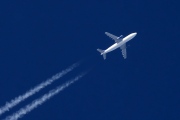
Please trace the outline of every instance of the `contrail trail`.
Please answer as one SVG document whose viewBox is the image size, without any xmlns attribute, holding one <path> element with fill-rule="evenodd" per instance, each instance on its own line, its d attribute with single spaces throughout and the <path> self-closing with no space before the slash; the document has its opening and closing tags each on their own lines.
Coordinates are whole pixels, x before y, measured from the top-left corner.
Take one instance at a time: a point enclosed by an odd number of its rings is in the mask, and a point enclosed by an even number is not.
<svg viewBox="0 0 180 120">
<path fill-rule="evenodd" d="M 38 99 L 35 100 L 31 103 L 27 105 L 23 108 L 22 108 L 18 111 L 13 114 L 13 115 L 8 116 L 3 120 L 16 120 L 23 117 L 25 115 L 30 112 L 34 109 L 41 105 L 45 102 L 51 98 L 55 95 L 57 94 L 66 88 L 70 85 L 78 80 L 83 77 L 86 73 L 84 73 L 80 75 L 69 81 L 62 85 L 57 87 L 57 88 L 50 91 L 48 91 L 50 92 L 44 95 Z"/>
<path fill-rule="evenodd" d="M 8 102 L 3 106 L 0 108 L 0 114 L 1 116 L 4 112 L 8 111 L 15 106 L 29 97 L 40 91 L 40 90 L 49 85 L 56 80 L 60 78 L 66 74 L 71 71 L 79 65 L 79 63 L 76 63 L 74 64 L 68 68 L 60 72 L 43 82 L 31 89 L 22 95 L 19 96 L 9 102 Z"/>
</svg>

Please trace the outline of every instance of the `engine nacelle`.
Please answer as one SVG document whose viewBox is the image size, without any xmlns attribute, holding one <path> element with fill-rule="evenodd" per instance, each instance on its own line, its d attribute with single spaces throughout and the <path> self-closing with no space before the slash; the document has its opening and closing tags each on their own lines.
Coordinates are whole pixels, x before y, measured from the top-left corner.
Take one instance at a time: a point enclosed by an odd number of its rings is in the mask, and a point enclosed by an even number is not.
<svg viewBox="0 0 180 120">
<path fill-rule="evenodd" d="M 123 39 L 123 35 L 119 35 L 121 36 L 117 37 L 117 39 Z"/>
</svg>

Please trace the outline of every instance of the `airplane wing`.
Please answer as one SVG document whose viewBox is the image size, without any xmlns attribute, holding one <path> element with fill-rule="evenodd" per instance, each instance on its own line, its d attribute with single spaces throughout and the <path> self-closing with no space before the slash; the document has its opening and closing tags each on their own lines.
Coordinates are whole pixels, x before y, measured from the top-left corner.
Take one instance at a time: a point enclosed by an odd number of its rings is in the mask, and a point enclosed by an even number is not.
<svg viewBox="0 0 180 120">
<path fill-rule="evenodd" d="M 106 32 L 104 33 L 111 38 L 117 43 L 121 41 L 123 39 L 117 39 L 120 38 L 110 33 Z"/>
<path fill-rule="evenodd" d="M 123 51 L 122 52 L 123 58 L 126 59 L 127 57 L 126 47 L 126 43 L 124 44 L 119 48 Z"/>
</svg>

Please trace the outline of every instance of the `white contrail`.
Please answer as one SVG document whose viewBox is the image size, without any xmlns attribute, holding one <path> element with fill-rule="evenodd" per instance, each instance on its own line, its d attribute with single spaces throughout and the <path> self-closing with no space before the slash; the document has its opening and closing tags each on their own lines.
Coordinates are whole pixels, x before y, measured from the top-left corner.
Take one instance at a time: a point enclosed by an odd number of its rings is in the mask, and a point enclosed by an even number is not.
<svg viewBox="0 0 180 120">
<path fill-rule="evenodd" d="M 62 85 L 57 87 L 57 88 L 50 91 L 48 91 L 50 92 L 44 95 L 38 99 L 35 100 L 31 103 L 22 108 L 18 111 L 11 115 L 6 117 L 4 120 L 16 120 L 22 117 L 26 114 L 30 112 L 34 109 L 41 105 L 45 102 L 51 98 L 55 95 L 59 93 L 59 92 L 63 90 L 73 83 L 78 80 L 86 74 L 84 73 L 80 75 L 69 81 Z"/>
<path fill-rule="evenodd" d="M 15 106 L 29 97 L 40 91 L 40 90 L 49 85 L 56 80 L 60 78 L 66 74 L 71 71 L 80 64 L 76 63 L 74 64 L 68 68 L 60 72 L 53 76 L 51 77 L 53 78 L 48 79 L 45 81 L 36 86 L 25 93 L 24 94 L 17 97 L 9 102 L 8 102 L 3 106 L 0 108 L 0 114 L 1 116 L 4 112 L 8 111 Z"/>
</svg>

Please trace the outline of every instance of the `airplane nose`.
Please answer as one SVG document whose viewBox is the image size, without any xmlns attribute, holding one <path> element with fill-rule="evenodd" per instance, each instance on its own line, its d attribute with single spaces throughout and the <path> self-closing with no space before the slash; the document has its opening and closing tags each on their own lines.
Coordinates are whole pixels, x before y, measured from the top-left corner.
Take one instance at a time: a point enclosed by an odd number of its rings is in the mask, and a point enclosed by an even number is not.
<svg viewBox="0 0 180 120">
<path fill-rule="evenodd" d="M 137 32 L 133 33 L 133 34 L 134 38 L 137 34 Z"/>
<path fill-rule="evenodd" d="M 137 35 L 137 32 L 135 32 L 134 35 Z"/>
</svg>

